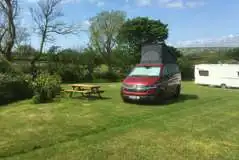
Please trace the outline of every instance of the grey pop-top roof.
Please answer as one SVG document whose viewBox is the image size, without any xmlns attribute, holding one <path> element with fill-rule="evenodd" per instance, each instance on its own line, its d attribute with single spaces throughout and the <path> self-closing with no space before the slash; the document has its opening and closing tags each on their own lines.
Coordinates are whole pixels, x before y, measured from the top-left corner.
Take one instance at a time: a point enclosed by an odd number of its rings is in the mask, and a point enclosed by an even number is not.
<svg viewBox="0 0 239 160">
<path fill-rule="evenodd" d="M 141 59 L 140 63 L 143 64 L 161 64 L 172 63 L 176 63 L 176 59 L 177 60 L 174 54 L 170 52 L 169 48 L 168 47 L 165 43 L 159 43 L 155 44 L 144 44 L 141 49 Z"/>
</svg>

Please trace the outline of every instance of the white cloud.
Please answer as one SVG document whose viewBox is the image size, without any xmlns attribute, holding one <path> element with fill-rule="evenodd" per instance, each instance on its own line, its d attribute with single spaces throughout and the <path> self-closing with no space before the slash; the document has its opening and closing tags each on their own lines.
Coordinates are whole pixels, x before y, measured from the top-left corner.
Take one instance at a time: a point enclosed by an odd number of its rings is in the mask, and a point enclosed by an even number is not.
<svg viewBox="0 0 239 160">
<path fill-rule="evenodd" d="M 106 4 L 101 0 L 87 0 L 92 4 L 94 4 L 99 7 L 102 7 Z"/>
<path fill-rule="evenodd" d="M 136 0 L 137 7 L 138 6 L 142 7 L 145 6 L 149 6 L 153 3 L 152 2 L 151 0 Z"/>
<path fill-rule="evenodd" d="M 205 4 L 204 0 L 158 0 L 158 4 L 162 7 L 171 8 L 192 8 L 199 7 L 205 5 Z"/>
<path fill-rule="evenodd" d="M 185 1 L 185 6 L 191 8 L 199 7 L 205 5 L 205 2 L 203 1 L 187 1 L 186 3 Z"/>
<path fill-rule="evenodd" d="M 99 7 L 105 6 L 104 5 L 106 4 L 102 1 L 100 1 L 95 4 Z"/>
<path fill-rule="evenodd" d="M 239 47 L 239 35 L 235 35 L 231 34 L 230 35 L 217 38 L 209 38 L 194 40 L 180 41 L 174 44 L 174 46 L 179 47 Z"/>
<path fill-rule="evenodd" d="M 83 0 L 62 0 L 62 4 L 67 4 L 71 3 L 72 4 L 81 2 Z"/>
<path fill-rule="evenodd" d="M 82 1 L 83 0 L 62 0 L 62 4 L 76 3 L 78 3 Z M 35 3 L 39 1 L 40 0 L 22 0 L 25 2 L 31 3 Z"/>
<path fill-rule="evenodd" d="M 183 1 L 181 0 L 176 0 L 174 1 L 168 2 L 166 5 L 166 7 L 171 8 L 183 8 L 184 6 Z"/>
</svg>

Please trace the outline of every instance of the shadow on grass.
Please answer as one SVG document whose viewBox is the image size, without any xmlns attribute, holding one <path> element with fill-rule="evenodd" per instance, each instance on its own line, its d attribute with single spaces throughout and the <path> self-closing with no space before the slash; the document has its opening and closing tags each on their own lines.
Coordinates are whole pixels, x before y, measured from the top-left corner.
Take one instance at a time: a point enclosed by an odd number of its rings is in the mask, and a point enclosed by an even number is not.
<svg viewBox="0 0 239 160">
<path fill-rule="evenodd" d="M 161 100 L 156 102 L 150 101 L 140 101 L 136 102 L 130 101 L 127 103 L 132 103 L 142 105 L 167 105 L 176 103 L 180 103 L 184 102 L 188 100 L 194 100 L 198 99 L 198 96 L 197 95 L 189 94 L 182 94 L 177 98 L 173 98 Z"/>
<path fill-rule="evenodd" d="M 103 96 L 101 98 L 97 96 L 80 96 L 76 95 L 76 96 L 71 97 L 72 99 L 87 100 L 93 101 L 98 100 L 106 100 L 113 99 L 111 97 L 107 97 Z"/>
</svg>

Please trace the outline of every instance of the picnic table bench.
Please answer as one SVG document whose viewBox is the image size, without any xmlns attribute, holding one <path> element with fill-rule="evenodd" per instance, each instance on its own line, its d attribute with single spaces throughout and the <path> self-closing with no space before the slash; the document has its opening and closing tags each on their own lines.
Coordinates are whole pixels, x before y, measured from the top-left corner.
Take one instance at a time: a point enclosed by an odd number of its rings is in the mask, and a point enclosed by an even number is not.
<svg viewBox="0 0 239 160">
<path fill-rule="evenodd" d="M 72 89 L 63 90 L 63 92 L 68 93 L 69 93 L 69 96 L 72 97 L 74 93 L 81 93 L 82 96 L 88 96 L 88 97 L 92 95 L 98 95 L 100 99 L 101 97 L 102 99 L 101 93 L 105 93 L 104 92 L 103 90 L 100 90 L 100 86 L 99 85 L 85 84 L 71 84 L 70 87 L 71 85 Z"/>
</svg>

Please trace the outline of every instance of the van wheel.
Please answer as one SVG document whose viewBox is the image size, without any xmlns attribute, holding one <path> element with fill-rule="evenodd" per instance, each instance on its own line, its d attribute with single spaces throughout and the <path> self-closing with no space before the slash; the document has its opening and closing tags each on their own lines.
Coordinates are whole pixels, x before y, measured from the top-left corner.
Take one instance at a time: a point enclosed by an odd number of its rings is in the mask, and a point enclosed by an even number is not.
<svg viewBox="0 0 239 160">
<path fill-rule="evenodd" d="M 129 103 L 129 100 L 125 99 L 127 98 L 122 98 L 123 102 L 125 103 Z"/>
<path fill-rule="evenodd" d="M 181 87 L 182 86 L 178 85 L 175 92 L 174 97 L 177 98 L 180 96 L 181 88 Z"/>
<path fill-rule="evenodd" d="M 227 88 L 226 84 L 221 84 L 221 88 L 226 89 Z"/>
</svg>

